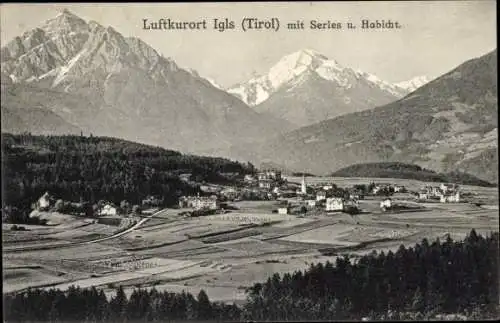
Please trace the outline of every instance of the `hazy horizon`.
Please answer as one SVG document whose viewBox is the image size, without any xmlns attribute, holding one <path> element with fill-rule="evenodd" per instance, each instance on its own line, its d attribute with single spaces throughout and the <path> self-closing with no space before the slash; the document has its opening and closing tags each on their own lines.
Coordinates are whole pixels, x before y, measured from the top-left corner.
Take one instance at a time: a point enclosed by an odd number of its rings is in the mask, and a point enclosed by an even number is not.
<svg viewBox="0 0 500 323">
<path fill-rule="evenodd" d="M 226 88 L 237 83 L 244 82 L 253 76 L 263 74 L 283 56 L 302 49 L 312 49 L 343 65 L 374 74 L 387 81 L 396 83 L 422 75 L 433 78 L 445 73 L 467 60 L 486 54 L 496 48 L 496 1 L 442 1 L 402 2 L 331 2 L 327 3 L 311 2 L 287 3 L 184 3 L 72 4 L 4 4 L 0 5 L 2 46 L 15 37 L 42 24 L 45 20 L 55 17 L 63 8 L 88 21 L 94 20 L 105 26 L 111 26 L 124 35 L 138 37 L 150 45 L 165 57 L 171 57 L 180 67 L 194 69 L 202 76 L 212 79 Z M 361 19 L 390 19 L 400 21 L 404 27 L 399 30 L 373 31 L 360 30 L 352 31 L 321 31 L 307 30 L 295 31 L 282 28 L 279 32 L 267 31 L 246 32 L 231 30 L 220 32 L 215 30 L 197 31 L 150 31 L 142 29 L 142 19 L 170 18 L 175 20 L 220 19 L 226 17 L 238 21 L 243 17 L 278 17 L 283 24 L 298 19 L 311 20 L 352 21 L 357 22 Z"/>
</svg>

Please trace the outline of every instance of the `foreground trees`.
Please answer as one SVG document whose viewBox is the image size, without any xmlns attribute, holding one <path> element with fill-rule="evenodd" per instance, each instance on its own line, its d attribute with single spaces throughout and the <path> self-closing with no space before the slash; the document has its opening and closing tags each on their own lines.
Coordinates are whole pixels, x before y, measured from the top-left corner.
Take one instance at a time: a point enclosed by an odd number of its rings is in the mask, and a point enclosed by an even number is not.
<svg viewBox="0 0 500 323">
<path fill-rule="evenodd" d="M 479 312 L 486 317 L 498 315 L 498 232 L 486 238 L 478 236 L 473 229 L 463 242 L 455 242 L 448 236 L 443 243 L 438 239 L 430 245 L 426 238 L 413 248 L 400 247 L 397 252 L 375 253 L 362 257 L 355 264 L 348 257 L 337 258 L 335 266 L 331 263 L 312 265 L 308 271 L 282 275 L 275 274 L 263 284 L 256 284 L 250 290 L 244 313 L 246 319 L 263 320 L 348 319 L 359 319 L 363 317 L 369 317 L 373 319 L 401 318 L 409 313 L 419 313 L 424 317 L 429 318 L 442 313 L 460 313 L 470 316 L 473 311 Z"/>
<path fill-rule="evenodd" d="M 4 295 L 4 313 L 6 321 L 138 321 L 199 320 L 222 321 L 251 320 L 359 320 L 364 317 L 376 320 L 398 319 L 402 320 L 439 318 L 440 314 L 460 314 L 470 319 L 498 318 L 498 256 L 499 232 L 483 238 L 473 230 L 463 241 L 455 242 L 449 236 L 442 242 L 438 239 L 431 244 L 426 239 L 412 248 L 401 246 L 397 252 L 374 253 L 362 257 L 355 263 L 347 257 L 337 258 L 335 265 L 331 263 L 313 265 L 307 270 L 281 275 L 275 274 L 263 283 L 257 283 L 248 290 L 247 303 L 242 307 L 211 302 L 205 292 L 201 291 L 196 298 L 188 293 L 171 293 L 154 290 L 136 289 L 128 298 L 120 287 L 110 300 L 94 287 L 90 289 L 71 288 L 65 292 L 58 290 L 32 290 L 14 295 Z"/>
<path fill-rule="evenodd" d="M 95 287 L 84 289 L 71 287 L 65 292 L 53 289 L 47 290 L 29 290 L 22 294 L 4 297 L 4 313 L 6 321 L 65 321 L 108 322 L 141 321 L 190 320 L 232 321 L 239 320 L 241 310 L 236 306 L 210 302 L 206 293 L 202 289 L 197 298 L 188 293 L 177 293 L 159 292 L 155 289 L 150 290 L 142 289 L 135 289 L 128 298 L 123 289 L 119 287 L 114 296 L 108 299 L 102 290 L 98 291 Z"/>
</svg>

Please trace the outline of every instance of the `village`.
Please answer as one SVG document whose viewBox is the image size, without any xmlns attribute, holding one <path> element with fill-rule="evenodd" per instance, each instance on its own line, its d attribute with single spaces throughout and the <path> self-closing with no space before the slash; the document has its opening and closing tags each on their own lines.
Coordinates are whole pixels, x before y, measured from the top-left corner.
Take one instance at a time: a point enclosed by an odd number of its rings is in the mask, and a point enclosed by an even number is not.
<svg viewBox="0 0 500 323">
<path fill-rule="evenodd" d="M 419 203 L 459 203 L 461 199 L 460 187 L 456 184 L 443 183 L 438 186 L 427 185 L 416 191 L 410 191 L 403 185 L 384 183 L 357 184 L 343 189 L 332 182 L 308 184 L 307 179 L 303 176 L 300 183 L 290 182 L 283 176 L 279 170 L 268 169 L 262 171 L 255 175 L 245 175 L 239 186 L 209 185 L 200 185 L 201 194 L 192 196 L 180 196 L 177 208 L 186 210 L 185 214 L 191 216 L 198 216 L 229 212 L 231 208 L 230 203 L 241 201 L 279 201 L 272 213 L 302 215 L 323 213 L 330 214 L 337 212 L 344 212 L 350 214 L 358 214 L 364 211 L 359 206 L 359 200 L 379 198 L 380 210 L 384 212 L 419 208 L 399 204 L 394 197 Z M 83 202 L 76 203 L 55 199 L 47 192 L 33 205 L 33 209 L 40 211 L 54 210 L 63 213 L 68 213 L 99 218 L 103 221 L 107 219 L 130 215 L 149 215 L 162 208 L 164 197 L 150 196 L 143 200 L 141 205 L 131 205 L 126 201 L 122 201 L 119 206 L 111 202 L 101 201 L 93 205 Z M 183 180 L 189 180 L 189 175 L 185 175 Z"/>
<path fill-rule="evenodd" d="M 227 202 L 232 202 L 244 200 L 275 200 L 280 202 L 278 207 L 272 211 L 281 214 L 302 214 L 324 212 L 324 213 L 343 212 L 351 214 L 357 214 L 361 212 L 359 201 L 365 198 L 380 198 L 380 211 L 402 210 L 406 206 L 398 204 L 391 196 L 395 196 L 399 198 L 418 202 L 460 203 L 460 187 L 455 184 L 442 183 L 438 186 L 425 186 L 417 191 L 410 191 L 402 185 L 387 183 L 378 183 L 360 184 L 345 188 L 338 187 L 335 183 L 331 182 L 308 184 L 304 175 L 300 183 L 290 182 L 277 170 L 270 169 L 259 172 L 256 176 L 248 175 L 244 177 L 244 187 L 233 187 L 209 186 L 201 187 L 207 196 L 196 196 L 180 197 L 179 208 L 192 208 L 198 211 L 215 211 L 223 209 Z"/>
<path fill-rule="evenodd" d="M 498 226 L 498 191 L 494 189 L 401 179 L 341 178 L 284 175 L 277 169 L 264 169 L 252 175 L 230 175 L 238 180 L 221 184 L 200 182 L 197 192 L 188 196 L 179 196 L 175 204 L 166 204 L 167 196 L 146 196 L 138 206 L 124 200 L 117 204 L 109 201 L 66 201 L 46 191 L 33 205 L 31 217 L 39 218 L 40 222 L 20 225 L 3 223 L 4 262 L 7 266 L 8 279 L 4 280 L 7 292 L 20 291 L 30 287 L 65 288 L 73 284 L 81 286 L 96 286 L 109 295 L 118 286 L 123 286 L 128 294 L 136 286 L 161 290 L 198 292 L 202 287 L 212 299 L 223 301 L 242 301 L 246 298 L 245 288 L 266 279 L 275 272 L 285 273 L 305 269 L 313 262 L 335 261 L 335 257 L 347 254 L 352 260 L 373 250 L 396 250 L 402 245 L 412 245 L 424 238 L 444 238 L 448 235 L 461 240 L 473 227 L 484 234 Z M 191 181 L 190 174 L 183 174 L 182 180 Z"/>
</svg>

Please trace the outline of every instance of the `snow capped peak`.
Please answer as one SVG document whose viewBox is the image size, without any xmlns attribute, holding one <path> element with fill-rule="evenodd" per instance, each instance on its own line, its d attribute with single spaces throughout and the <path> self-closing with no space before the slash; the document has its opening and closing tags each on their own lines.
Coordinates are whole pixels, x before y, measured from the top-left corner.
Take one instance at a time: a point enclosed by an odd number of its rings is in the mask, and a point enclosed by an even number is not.
<svg viewBox="0 0 500 323">
<path fill-rule="evenodd" d="M 428 77 L 426 76 L 417 76 L 409 80 L 400 82 L 395 84 L 399 87 L 411 92 L 415 91 L 418 88 L 426 84 L 432 80 Z"/>
<path fill-rule="evenodd" d="M 343 66 L 335 60 L 329 58 L 313 49 L 302 49 L 285 56 L 272 66 L 267 74 L 257 77 L 252 78 L 248 82 L 235 86 L 227 91 L 238 97 L 248 104 L 254 106 L 260 104 L 278 90 L 285 87 L 289 90 L 296 87 L 296 84 L 302 84 L 309 76 L 314 75 L 318 76 L 324 80 L 332 82 L 332 86 L 340 87 L 344 89 L 350 89 L 362 80 L 370 85 L 397 97 L 402 96 L 407 93 L 405 89 L 398 87 L 393 84 L 386 82 L 371 74 L 360 71 L 354 71 L 351 69 Z M 300 78 L 300 83 L 295 82 Z"/>
<path fill-rule="evenodd" d="M 304 49 L 292 53 L 285 56 L 281 59 L 270 69 L 268 74 L 251 80 L 250 83 L 267 83 L 269 88 L 278 89 L 284 84 L 291 81 L 296 77 L 309 70 L 315 70 L 327 61 L 329 61 L 327 57 L 311 49 Z"/>
</svg>

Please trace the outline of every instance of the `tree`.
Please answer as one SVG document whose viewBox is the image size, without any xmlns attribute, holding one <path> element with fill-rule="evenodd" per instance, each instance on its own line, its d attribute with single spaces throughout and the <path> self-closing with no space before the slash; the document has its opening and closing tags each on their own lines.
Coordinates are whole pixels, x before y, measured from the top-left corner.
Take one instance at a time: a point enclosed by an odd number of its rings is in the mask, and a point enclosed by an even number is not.
<svg viewBox="0 0 500 323">
<path fill-rule="evenodd" d="M 423 313 L 425 309 L 425 302 L 424 297 L 419 287 L 417 289 L 414 294 L 412 300 L 411 305 L 412 306 L 408 309 L 415 312 Z"/>
<path fill-rule="evenodd" d="M 138 214 L 142 213 L 141 212 L 141 207 L 138 205 L 134 205 L 132 208 L 132 213 L 137 215 Z"/>
<path fill-rule="evenodd" d="M 65 204 L 63 200 L 62 199 L 58 199 L 55 204 L 54 206 L 54 210 L 57 212 L 64 212 L 65 206 Z"/>
<path fill-rule="evenodd" d="M 197 297 L 198 305 L 198 318 L 206 320 L 211 319 L 213 318 L 212 307 L 212 306 L 206 293 L 202 288 L 199 293 Z"/>
<path fill-rule="evenodd" d="M 116 292 L 116 296 L 111 299 L 110 304 L 110 311 L 111 316 L 115 319 L 121 319 L 125 317 L 127 308 L 128 302 L 127 298 L 122 286 L 119 286 L 119 287 Z"/>
<path fill-rule="evenodd" d="M 126 214 L 130 212 L 130 203 L 128 201 L 124 200 L 122 200 L 120 204 L 120 209 L 123 214 Z"/>
</svg>

